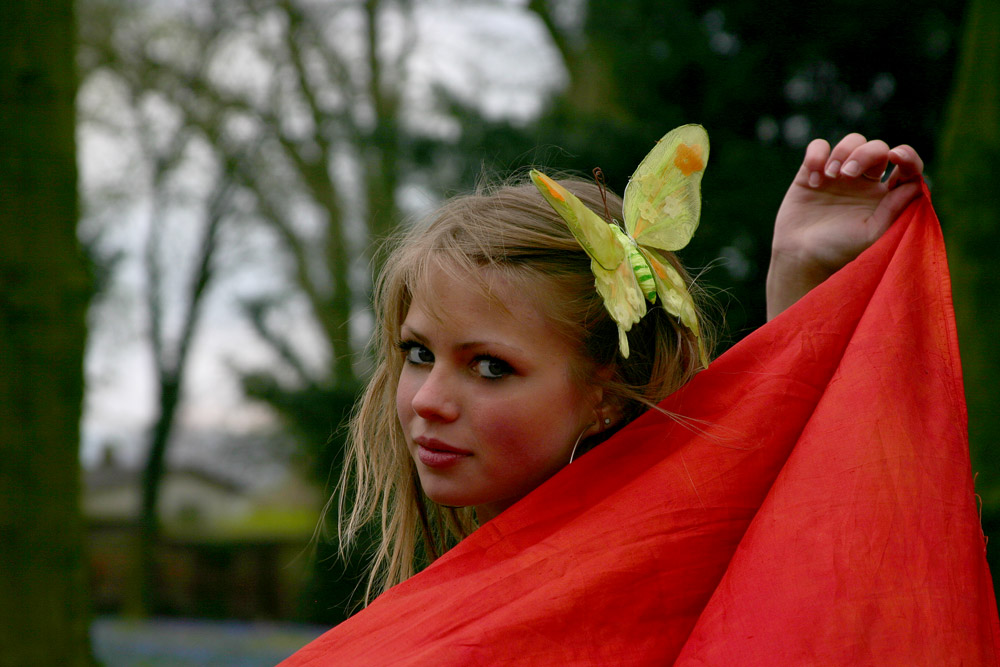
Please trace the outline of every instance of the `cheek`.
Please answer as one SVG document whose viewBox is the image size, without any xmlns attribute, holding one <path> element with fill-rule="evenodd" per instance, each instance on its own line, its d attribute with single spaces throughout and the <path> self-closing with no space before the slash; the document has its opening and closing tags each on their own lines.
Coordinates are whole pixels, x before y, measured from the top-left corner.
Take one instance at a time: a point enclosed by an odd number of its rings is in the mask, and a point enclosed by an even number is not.
<svg viewBox="0 0 1000 667">
<path fill-rule="evenodd" d="M 481 412 L 477 421 L 479 432 L 488 438 L 497 452 L 503 454 L 509 461 L 528 466 L 537 465 L 548 466 L 552 460 L 562 460 L 572 446 L 577 434 L 577 420 L 568 414 L 559 414 L 559 410 L 565 408 L 565 404 L 552 395 L 491 406 L 490 410 Z"/>
<path fill-rule="evenodd" d="M 396 397 L 396 407 L 397 417 L 404 428 L 414 416 L 412 401 L 417 388 L 412 379 L 407 377 L 408 375 L 404 369 L 400 374 L 397 384 Z"/>
</svg>

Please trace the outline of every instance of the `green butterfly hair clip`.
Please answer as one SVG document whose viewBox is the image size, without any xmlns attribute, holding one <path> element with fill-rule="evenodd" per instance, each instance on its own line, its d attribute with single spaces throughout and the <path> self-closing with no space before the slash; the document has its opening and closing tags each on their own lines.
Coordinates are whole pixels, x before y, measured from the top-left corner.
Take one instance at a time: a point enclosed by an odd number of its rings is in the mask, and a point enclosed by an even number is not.
<svg viewBox="0 0 1000 667">
<path fill-rule="evenodd" d="M 646 300 L 655 305 L 658 296 L 662 307 L 696 335 L 702 364 L 708 366 L 707 354 L 701 334 L 693 300 L 681 275 L 658 251 L 677 251 L 687 245 L 698 226 L 701 206 L 700 186 L 709 153 L 708 135 L 702 126 L 692 124 L 676 128 L 661 138 L 632 175 L 624 193 L 623 206 L 625 231 L 613 221 L 607 222 L 557 182 L 536 170 L 530 172 L 531 179 L 544 197 L 565 221 L 590 258 L 596 286 L 610 315 L 618 325 L 620 349 L 624 358 L 630 356 L 626 333 L 647 312 Z"/>
</svg>

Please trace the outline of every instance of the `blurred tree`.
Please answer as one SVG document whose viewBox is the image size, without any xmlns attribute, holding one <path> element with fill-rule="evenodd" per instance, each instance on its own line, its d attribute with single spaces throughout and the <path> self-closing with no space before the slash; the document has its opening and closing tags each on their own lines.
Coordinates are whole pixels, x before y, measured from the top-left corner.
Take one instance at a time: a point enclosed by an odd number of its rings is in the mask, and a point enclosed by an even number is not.
<svg viewBox="0 0 1000 667">
<path fill-rule="evenodd" d="M 1000 189 L 994 184 L 1000 168 L 1000 6 L 992 0 L 971 0 L 966 15 L 959 65 L 940 142 L 940 158 L 937 167 L 935 198 L 945 226 L 969 413 L 969 426 L 974 470 L 983 472 L 976 482 L 994 531 L 1000 529 L 1000 455 L 995 444 L 1000 440 L 1000 413 L 996 410 L 1000 399 L 996 379 L 1000 372 L 1000 356 L 995 337 L 1000 325 L 997 297 L 1000 292 L 1000 276 L 995 269 L 1000 248 Z"/>
<path fill-rule="evenodd" d="M 367 302 L 367 282 L 349 274 L 364 264 L 368 240 L 385 236 L 399 219 L 396 195 L 404 137 L 398 121 L 400 63 L 406 56 L 405 16 L 409 3 L 371 0 L 322 6 L 289 0 L 217 2 L 167 12 L 113 0 L 88 2 L 89 30 L 84 30 L 84 61 L 89 72 L 117 77 L 140 103 L 154 105 L 175 124 L 181 144 L 195 136 L 236 185 L 252 210 L 242 217 L 265 225 L 288 262 L 287 288 L 245 302 L 247 317 L 284 366 L 279 373 L 263 369 L 247 378 L 249 393 L 271 403 L 313 436 L 317 430 L 313 395 L 335 403 L 322 419 L 323 442 L 337 424 L 331 416 L 352 403 L 362 363 L 350 334 L 351 314 Z M 318 365 L 293 340 L 298 332 L 286 329 L 289 302 L 304 303 L 329 361 Z M 396 22 L 405 29 L 400 46 L 389 56 L 379 38 L 379 20 Z M 161 178 L 189 166 L 152 155 Z M 364 230 L 351 227 L 363 220 Z"/>
<path fill-rule="evenodd" d="M 113 115 L 99 119 L 135 141 L 137 159 L 132 167 L 137 178 L 119 186 L 146 193 L 149 199 L 145 221 L 139 221 L 145 235 L 140 265 L 143 283 L 142 303 L 154 372 L 154 417 L 148 429 L 139 514 L 139 530 L 133 579 L 126 605 L 131 616 L 145 616 L 158 610 L 157 585 L 159 578 L 156 551 L 160 538 L 158 503 L 170 443 L 181 405 L 191 348 L 203 312 L 204 302 L 218 270 L 217 250 L 224 220 L 240 213 L 233 201 L 235 158 L 226 154 L 199 160 L 218 128 L 204 110 L 173 106 L 174 116 L 166 122 L 164 106 L 159 102 L 155 70 L 117 68 L 118 102 Z M 137 17 L 108 5 L 93 5 L 86 12 L 81 30 L 85 68 L 92 72 L 112 48 L 106 26 Z M 183 182 L 183 169 L 201 173 L 196 186 Z M 204 204 L 181 212 L 192 197 Z M 211 60 L 197 61 L 195 67 L 206 68 Z M 84 112 L 88 121 L 93 121 L 91 109 Z"/>
<path fill-rule="evenodd" d="M 160 539 L 158 504 L 168 449 L 182 398 L 183 385 L 190 357 L 191 343 L 201 317 L 205 297 L 214 277 L 216 249 L 218 245 L 221 225 L 228 212 L 231 183 L 226 167 L 220 165 L 209 194 L 203 220 L 192 244 L 193 257 L 188 267 L 169 255 L 170 244 L 164 243 L 166 228 L 164 217 L 169 207 L 166 200 L 170 195 L 165 183 L 187 145 L 187 138 L 173 137 L 167 142 L 167 155 L 147 140 L 148 135 L 143 132 L 144 154 L 152 161 L 150 190 L 152 198 L 143 258 L 145 277 L 145 300 L 155 380 L 156 402 L 155 417 L 148 432 L 148 449 L 144 466 L 139 521 L 140 529 L 137 561 L 137 596 L 131 600 L 130 614 L 143 616 L 157 609 L 156 591 L 159 574 L 156 559 L 156 548 Z M 178 302 L 179 315 L 172 331 L 166 314 L 170 300 Z M 170 281 L 165 275 L 167 271 L 183 274 L 170 276 Z M 171 284 L 180 286 L 171 291 Z"/>
<path fill-rule="evenodd" d="M 0 407 L 0 571 L 0 665 L 91 665 L 83 528 L 80 506 L 79 430 L 82 395 L 86 311 L 91 283 L 76 235 L 77 209 L 74 99 L 77 81 L 74 63 L 75 25 L 72 1 L 8 3 L 0 29 Z"/>
<path fill-rule="evenodd" d="M 149 317 L 150 337 L 156 382 L 156 415 L 149 433 L 139 518 L 140 530 L 137 561 L 139 581 L 138 605 L 132 612 L 143 616 L 156 608 L 155 590 L 159 574 L 156 567 L 155 549 L 159 542 L 158 500 L 165 468 L 166 455 L 182 396 L 183 382 L 188 364 L 191 342 L 201 315 L 203 301 L 213 277 L 213 260 L 218 242 L 219 228 L 225 215 L 229 182 L 224 175 L 219 177 L 206 212 L 207 217 L 194 249 L 196 257 L 181 296 L 182 310 L 177 332 L 171 337 L 164 320 L 165 281 L 163 277 L 164 261 L 159 255 L 161 250 L 162 228 L 156 218 L 162 210 L 155 201 L 161 194 L 160 182 L 154 182 L 154 205 L 146 242 L 145 264 L 146 274 L 146 305 Z M 158 164 L 154 172 L 154 180 L 159 181 L 163 174 Z"/>
</svg>

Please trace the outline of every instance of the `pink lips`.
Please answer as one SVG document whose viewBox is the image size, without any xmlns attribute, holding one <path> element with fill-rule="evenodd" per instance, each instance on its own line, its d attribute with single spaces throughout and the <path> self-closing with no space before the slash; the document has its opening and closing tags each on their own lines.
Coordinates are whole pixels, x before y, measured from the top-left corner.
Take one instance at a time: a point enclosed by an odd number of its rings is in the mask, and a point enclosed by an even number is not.
<svg viewBox="0 0 1000 667">
<path fill-rule="evenodd" d="M 426 466 L 432 468 L 447 468 L 472 455 L 472 452 L 453 447 L 433 438 L 418 437 L 413 440 L 417 446 L 417 458 Z"/>
</svg>

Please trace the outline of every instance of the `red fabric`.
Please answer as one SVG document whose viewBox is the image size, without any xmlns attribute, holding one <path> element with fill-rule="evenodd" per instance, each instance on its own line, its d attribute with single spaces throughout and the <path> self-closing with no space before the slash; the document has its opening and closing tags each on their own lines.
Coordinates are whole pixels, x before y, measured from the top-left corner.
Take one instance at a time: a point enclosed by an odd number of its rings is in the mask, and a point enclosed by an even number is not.
<svg viewBox="0 0 1000 667">
<path fill-rule="evenodd" d="M 652 410 L 479 530 L 423 572 L 384 594 L 366 609 L 289 658 L 283 665 L 724 665 L 997 664 L 1000 629 L 970 471 L 963 392 L 947 270 L 939 226 L 925 192 L 877 244 L 782 315 L 737 345 L 661 406 L 686 418 L 674 420 Z"/>
</svg>

